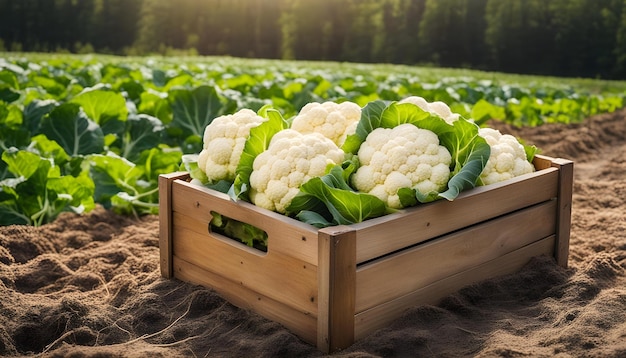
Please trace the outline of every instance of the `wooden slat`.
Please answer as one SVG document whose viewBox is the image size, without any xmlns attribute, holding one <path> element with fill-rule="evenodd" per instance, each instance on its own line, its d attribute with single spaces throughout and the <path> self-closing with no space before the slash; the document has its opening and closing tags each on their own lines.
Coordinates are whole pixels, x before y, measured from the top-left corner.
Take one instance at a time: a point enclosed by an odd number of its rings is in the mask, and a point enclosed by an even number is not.
<svg viewBox="0 0 626 358">
<path fill-rule="evenodd" d="M 265 231 L 268 235 L 268 253 L 273 251 L 287 254 L 313 265 L 317 265 L 317 228 L 288 217 L 256 206 L 247 202 L 241 201 L 233 202 L 226 194 L 181 181 L 174 181 L 172 188 L 172 209 L 202 221 L 210 222 L 212 210 L 226 216 L 255 226 Z"/>
<path fill-rule="evenodd" d="M 269 252 L 265 255 L 261 255 L 258 251 L 240 244 L 232 245 L 227 238 L 219 238 L 207 232 L 202 234 L 197 232 L 195 228 L 202 227 L 208 228 L 208 222 L 202 222 L 188 216 L 175 212 L 173 218 L 173 234 L 175 238 L 173 245 L 174 255 L 203 269 L 220 276 L 226 277 L 242 286 L 283 303 L 296 309 L 311 314 L 317 314 L 317 267 L 287 255 L 275 252 Z"/>
<path fill-rule="evenodd" d="M 437 304 L 439 300 L 460 289 L 471 284 L 495 277 L 512 273 L 519 271 L 532 257 L 543 255 L 553 255 L 555 237 L 552 235 L 541 240 L 467 270 L 463 271 L 427 285 L 396 299 L 392 300 L 360 313 L 355 316 L 355 339 L 359 340 L 379 329 L 388 325 L 400 316 L 408 308 L 421 305 Z"/>
<path fill-rule="evenodd" d="M 283 325 L 295 334 L 308 343 L 315 345 L 317 340 L 317 323 L 315 315 L 296 310 L 284 304 L 249 289 L 221 276 L 212 273 L 174 256 L 174 263 L 175 277 L 183 281 L 201 285 L 212 288 L 234 305 L 246 309 L 250 309 L 264 317 L 279 323 Z"/>
<path fill-rule="evenodd" d="M 223 235 L 210 231 L 209 226 L 209 219 L 205 220 L 199 220 L 194 217 L 189 216 L 177 211 L 172 213 L 172 219 L 176 226 L 173 230 L 175 233 L 182 229 L 194 232 L 196 236 L 200 238 L 201 241 L 206 240 L 217 240 L 229 246 L 233 247 L 233 250 L 238 251 L 244 251 L 256 256 L 267 256 L 266 252 L 257 249 Z"/>
<path fill-rule="evenodd" d="M 556 202 L 552 200 L 445 236 L 361 266 L 357 270 L 357 280 L 356 289 L 357 295 L 356 312 L 360 312 L 400 296 L 448 276 L 454 275 L 471 267 L 476 266 L 555 233 Z M 389 235 L 389 240 L 394 239 L 394 235 Z"/>
<path fill-rule="evenodd" d="M 320 230 L 319 239 L 318 297 L 318 334 L 317 345 L 318 349 L 326 353 L 345 348 L 353 344 L 354 340 L 355 289 L 356 273 L 356 236 L 354 231 L 348 227 L 339 226 Z"/>
<path fill-rule="evenodd" d="M 158 180 L 159 196 L 159 239 L 160 261 L 160 270 L 162 277 L 168 278 L 172 278 L 172 234 L 171 230 L 172 218 L 171 216 L 172 212 L 172 182 L 176 179 L 181 179 L 189 176 L 186 172 L 175 172 L 177 173 L 164 174 L 160 175 Z"/>
<path fill-rule="evenodd" d="M 357 250 L 357 262 L 360 263 L 406 247 L 491 218 L 551 199 L 556 197 L 559 172 L 557 168 L 548 168 L 541 171 L 520 176 L 505 182 L 478 187 L 462 193 L 452 202 L 442 200 L 410 208 L 400 212 L 369 220 L 359 224 L 351 225 L 358 231 Z"/>
<path fill-rule="evenodd" d="M 546 169 L 553 167 L 553 162 L 554 158 L 538 154 L 537 153 L 534 157 L 533 161 L 533 165 L 536 171 L 538 171 Z"/>
<path fill-rule="evenodd" d="M 560 266 L 567 268 L 568 264 L 570 231 L 571 227 L 572 194 L 573 192 L 573 172 L 574 166 L 572 161 L 558 158 L 553 161 L 553 166 L 559 168 L 558 202 L 557 219 L 555 258 Z"/>
</svg>

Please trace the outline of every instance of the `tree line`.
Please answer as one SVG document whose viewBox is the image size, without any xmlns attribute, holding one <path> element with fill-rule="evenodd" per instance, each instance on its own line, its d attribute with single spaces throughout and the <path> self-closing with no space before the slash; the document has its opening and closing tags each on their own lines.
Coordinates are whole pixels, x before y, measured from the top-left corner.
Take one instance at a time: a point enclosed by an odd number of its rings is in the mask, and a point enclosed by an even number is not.
<svg viewBox="0 0 626 358">
<path fill-rule="evenodd" d="M 431 65 L 449 67 L 461 67 L 529 74 L 626 79 L 626 0 L 300 0 L 0 0 L 0 51 L 75 52 L 79 53 L 92 52 L 131 55 L 178 53 L 279 59 L 320 60 Z"/>
</svg>

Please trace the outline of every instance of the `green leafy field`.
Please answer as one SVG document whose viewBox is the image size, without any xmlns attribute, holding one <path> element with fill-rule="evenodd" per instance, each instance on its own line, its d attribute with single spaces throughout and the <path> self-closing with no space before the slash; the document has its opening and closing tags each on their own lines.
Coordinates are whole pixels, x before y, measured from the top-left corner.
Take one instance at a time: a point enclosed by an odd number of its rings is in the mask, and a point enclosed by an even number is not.
<svg viewBox="0 0 626 358">
<path fill-rule="evenodd" d="M 256 110 L 269 104 L 287 118 L 294 116 L 307 102 L 351 100 L 362 106 L 376 100 L 396 101 L 411 95 L 419 95 L 430 101 L 443 101 L 450 105 L 453 111 L 479 122 L 494 118 L 518 125 L 536 126 L 546 123 L 572 123 L 595 114 L 614 111 L 623 107 L 626 83 L 620 82 L 507 75 L 475 71 L 385 65 L 309 62 L 294 62 L 224 58 L 143 58 L 25 54 L 0 54 L 0 224 L 24 224 L 39 225 L 52 220 L 62 211 L 87 212 L 97 203 L 121 213 L 138 215 L 158 212 L 157 178 L 159 174 L 178 170 L 183 154 L 201 151 L 203 130 L 213 118 L 245 108 Z"/>
</svg>

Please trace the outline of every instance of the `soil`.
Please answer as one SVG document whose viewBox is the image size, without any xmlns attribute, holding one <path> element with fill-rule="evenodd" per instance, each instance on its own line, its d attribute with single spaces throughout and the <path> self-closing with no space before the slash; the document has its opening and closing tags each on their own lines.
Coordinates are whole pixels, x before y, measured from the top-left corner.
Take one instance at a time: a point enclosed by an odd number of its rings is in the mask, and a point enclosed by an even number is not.
<svg viewBox="0 0 626 358">
<path fill-rule="evenodd" d="M 278 324 L 230 304 L 212 290 L 159 276 L 158 216 L 148 216 L 137 219 L 121 216 L 99 207 L 86 215 L 63 214 L 54 222 L 40 227 L 12 226 L 0 227 L 0 356 L 88 357 L 321 357 L 325 355 Z M 549 257 L 533 258 L 520 272 L 471 285 L 443 299 L 438 305 L 416 306 L 406 311 L 400 319 L 332 356 L 346 357 L 626 357 L 626 111 L 591 117 L 581 124 L 519 128 L 492 121 L 490 125 L 538 146 L 543 154 L 574 160 L 575 168 L 569 267 L 561 268 Z"/>
</svg>

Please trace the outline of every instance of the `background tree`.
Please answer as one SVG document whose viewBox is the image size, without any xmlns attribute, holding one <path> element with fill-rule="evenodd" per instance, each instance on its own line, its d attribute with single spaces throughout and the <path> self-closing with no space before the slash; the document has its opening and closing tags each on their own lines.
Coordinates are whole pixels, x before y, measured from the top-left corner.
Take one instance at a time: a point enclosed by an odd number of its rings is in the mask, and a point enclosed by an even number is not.
<svg viewBox="0 0 626 358">
<path fill-rule="evenodd" d="M 539 0 L 510 0 L 504 1 L 488 0 L 485 15 L 486 22 L 485 41 L 491 60 L 490 67 L 503 71 L 529 73 L 549 73 L 549 67 L 554 63 L 553 50 L 555 38 L 554 25 L 550 10 L 550 2 Z"/>
<path fill-rule="evenodd" d="M 619 24 L 617 26 L 616 34 L 615 45 L 613 53 L 615 60 L 615 64 L 612 70 L 613 72 L 612 74 L 617 78 L 626 78 L 626 11 L 622 11 L 620 18 Z M 626 0 L 624 0 L 622 4 L 622 9 L 626 9 Z"/>
<path fill-rule="evenodd" d="M 486 25 L 484 19 L 486 0 L 427 0 L 419 30 L 418 43 L 425 60 L 434 63 L 446 66 L 480 66 L 483 61 L 485 29 Z"/>
<path fill-rule="evenodd" d="M 169 42 L 169 34 L 173 25 L 170 23 L 171 7 L 172 2 L 165 0 L 143 0 L 142 5 L 139 11 L 140 16 L 138 17 L 136 40 L 133 45 L 139 52 L 144 53 L 158 50 L 159 46 L 163 46 Z"/>
<path fill-rule="evenodd" d="M 465 67 L 510 72 L 610 78 L 626 78 L 626 0 L 315 0 L 18 0 L 0 0 L 0 49 L 16 51 L 93 51 L 117 54 L 138 54 L 186 52 L 191 54 L 293 59 L 428 64 L 450 67 Z"/>
<path fill-rule="evenodd" d="M 555 63 L 561 64 L 556 68 L 552 69 L 560 74 L 569 76 L 576 75 L 585 76 L 608 75 L 615 64 L 615 59 L 613 54 L 616 44 L 616 35 L 622 11 L 622 1 L 606 0 L 558 0 L 550 3 L 550 7 L 555 31 L 554 55 Z"/>
</svg>

